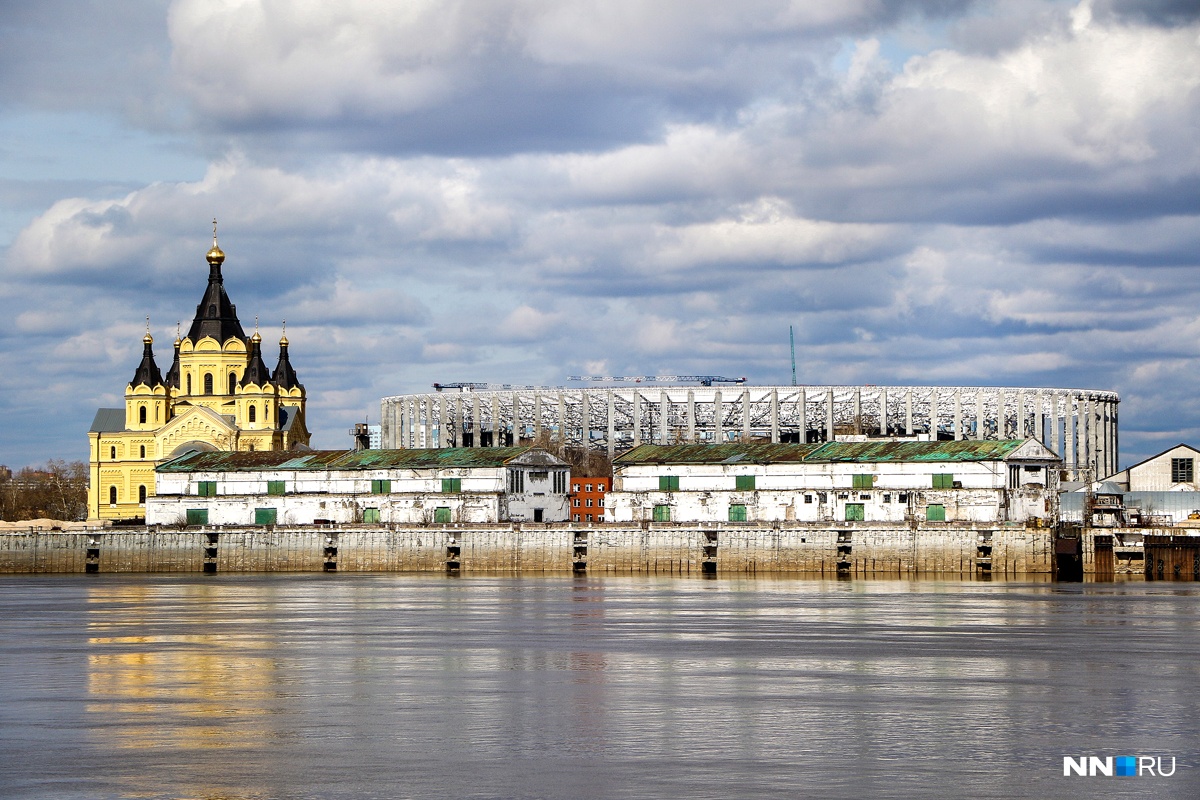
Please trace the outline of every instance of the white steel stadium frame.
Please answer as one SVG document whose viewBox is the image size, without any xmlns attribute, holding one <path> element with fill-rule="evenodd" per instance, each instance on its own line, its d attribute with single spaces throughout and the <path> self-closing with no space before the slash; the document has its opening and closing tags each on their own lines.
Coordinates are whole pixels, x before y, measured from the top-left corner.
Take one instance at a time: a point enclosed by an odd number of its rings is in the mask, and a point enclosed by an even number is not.
<svg viewBox="0 0 1200 800">
<path fill-rule="evenodd" d="M 1101 478 L 1118 471 L 1118 394 L 1108 391 L 1056 388 L 884 386 L 767 386 L 703 387 L 641 385 L 636 387 L 457 390 L 391 396 L 381 400 L 382 444 L 383 448 L 429 448 L 521 443 L 547 432 L 570 445 L 583 445 L 615 455 L 636 445 L 761 439 L 776 442 L 820 442 L 847 433 L 912 436 L 937 430 L 939 439 L 1038 439 L 1060 455 L 1073 477 Z"/>
</svg>

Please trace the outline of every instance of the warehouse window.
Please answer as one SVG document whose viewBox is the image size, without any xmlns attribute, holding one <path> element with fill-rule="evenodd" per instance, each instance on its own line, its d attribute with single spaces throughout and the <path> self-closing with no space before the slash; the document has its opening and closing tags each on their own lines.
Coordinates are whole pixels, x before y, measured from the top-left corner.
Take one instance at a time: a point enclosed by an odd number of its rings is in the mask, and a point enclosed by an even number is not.
<svg viewBox="0 0 1200 800">
<path fill-rule="evenodd" d="M 441 491 L 444 493 L 457 493 L 462 491 L 461 486 L 461 478 L 444 478 L 441 482 L 442 486 Z"/>
<path fill-rule="evenodd" d="M 1191 458 L 1171 458 L 1171 483 L 1192 483 L 1194 480 L 1194 460 Z"/>
<path fill-rule="evenodd" d="M 870 489 L 874 487 L 874 480 L 875 476 L 872 474 L 854 474 L 852 480 L 853 478 L 852 488 L 857 489 Z"/>
<path fill-rule="evenodd" d="M 371 483 L 371 494 L 386 494 L 391 492 L 391 483 L 390 479 L 373 479 Z"/>
<path fill-rule="evenodd" d="M 941 504 L 929 504 L 926 509 L 926 517 L 927 521 L 946 521 L 945 507 Z"/>
<path fill-rule="evenodd" d="M 659 491 L 677 491 L 679 488 L 679 477 L 670 475 L 659 476 Z"/>
<path fill-rule="evenodd" d="M 187 525 L 208 525 L 208 509 L 186 509 L 186 521 Z"/>
<path fill-rule="evenodd" d="M 452 522 L 451 513 L 451 509 L 448 507 L 439 507 L 435 509 L 434 520 L 435 523 L 448 523 Z"/>
<path fill-rule="evenodd" d="M 735 490 L 740 491 L 753 491 L 756 487 L 755 480 L 756 476 L 752 475 L 740 475 L 735 477 Z"/>
<path fill-rule="evenodd" d="M 666 505 L 655 505 L 653 509 L 653 521 L 658 522 L 669 522 L 671 519 L 670 506 Z"/>
<path fill-rule="evenodd" d="M 553 491 L 555 493 L 566 493 L 568 472 L 561 470 L 554 472 Z"/>
<path fill-rule="evenodd" d="M 255 508 L 255 525 L 275 525 L 277 518 L 277 509 L 273 508 Z"/>
<path fill-rule="evenodd" d="M 864 504 L 858 503 L 848 503 L 845 507 L 845 521 L 863 521 L 865 518 L 865 508 Z"/>
<path fill-rule="evenodd" d="M 745 522 L 747 518 L 746 513 L 746 506 L 743 504 L 732 504 L 729 506 L 728 517 L 729 521 L 734 522 Z"/>
<path fill-rule="evenodd" d="M 517 469 L 510 469 L 508 472 L 508 477 L 509 491 L 512 493 L 520 493 L 524 492 L 524 471 Z M 442 491 L 447 491 L 444 487 Z M 442 485 L 445 486 L 445 480 Z"/>
<path fill-rule="evenodd" d="M 286 494 L 286 482 L 281 480 L 273 481 L 269 480 L 267 483 L 267 494 L 274 496 L 282 496 Z"/>
<path fill-rule="evenodd" d="M 937 489 L 950 489 L 954 488 L 954 475 L 951 473 L 932 474 L 932 488 Z"/>
<path fill-rule="evenodd" d="M 199 496 L 212 497 L 217 496 L 216 481 L 199 481 L 197 484 L 197 493 Z"/>
<path fill-rule="evenodd" d="M 813 502 L 813 494 L 804 494 L 804 503 L 809 504 Z"/>
<path fill-rule="evenodd" d="M 365 508 L 363 511 L 363 522 L 368 524 L 379 523 L 381 519 L 379 508 Z"/>
</svg>

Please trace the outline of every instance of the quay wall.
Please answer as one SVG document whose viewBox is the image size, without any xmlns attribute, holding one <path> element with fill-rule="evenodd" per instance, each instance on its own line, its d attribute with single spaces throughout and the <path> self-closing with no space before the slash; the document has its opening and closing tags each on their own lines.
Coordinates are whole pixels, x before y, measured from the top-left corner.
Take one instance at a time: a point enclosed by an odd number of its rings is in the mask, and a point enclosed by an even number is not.
<svg viewBox="0 0 1200 800">
<path fill-rule="evenodd" d="M 553 572 L 695 574 L 803 573 L 828 575 L 1017 574 L 1052 573 L 1055 546 L 1053 530 L 977 523 L 860 523 L 788 524 L 722 523 L 524 524 L 392 526 L 208 526 L 183 529 L 121 528 L 81 532 L 0 531 L 0 573 L 223 572 L 389 571 L 402 572 Z"/>
</svg>

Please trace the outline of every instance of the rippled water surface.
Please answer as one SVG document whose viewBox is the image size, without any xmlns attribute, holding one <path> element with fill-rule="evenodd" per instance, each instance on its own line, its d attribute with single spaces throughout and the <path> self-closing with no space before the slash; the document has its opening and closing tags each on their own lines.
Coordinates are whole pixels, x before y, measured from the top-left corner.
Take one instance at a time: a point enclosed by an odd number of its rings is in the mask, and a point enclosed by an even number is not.
<svg viewBox="0 0 1200 800">
<path fill-rule="evenodd" d="M 0 576 L 0 798 L 337 798 L 464 797 L 510 798 L 747 797 L 1200 797 L 1200 588 L 1190 584 L 1083 584 L 606 577 L 456 577 L 388 575 Z M 1173 755 L 1178 768 L 1171 778 L 1063 778 L 1063 755 Z"/>
</svg>

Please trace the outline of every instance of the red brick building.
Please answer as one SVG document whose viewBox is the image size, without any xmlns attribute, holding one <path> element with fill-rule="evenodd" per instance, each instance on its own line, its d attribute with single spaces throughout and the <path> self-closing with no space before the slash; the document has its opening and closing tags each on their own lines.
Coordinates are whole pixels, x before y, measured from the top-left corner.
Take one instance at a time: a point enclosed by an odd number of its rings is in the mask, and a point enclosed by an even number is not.
<svg viewBox="0 0 1200 800">
<path fill-rule="evenodd" d="M 611 487 L 611 477 L 573 477 L 571 482 L 570 501 L 570 508 L 571 520 L 575 522 L 605 522 L 604 498 Z"/>
</svg>

